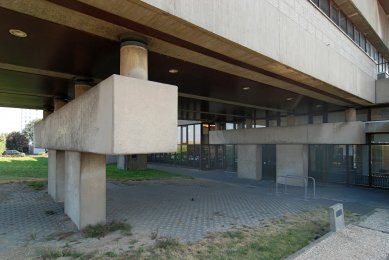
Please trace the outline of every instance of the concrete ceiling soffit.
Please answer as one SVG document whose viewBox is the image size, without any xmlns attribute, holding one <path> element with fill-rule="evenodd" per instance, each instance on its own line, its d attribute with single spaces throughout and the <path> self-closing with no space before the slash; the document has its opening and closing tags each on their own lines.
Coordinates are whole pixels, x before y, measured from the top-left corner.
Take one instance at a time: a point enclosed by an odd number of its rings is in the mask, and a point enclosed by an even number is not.
<svg viewBox="0 0 389 260">
<path fill-rule="evenodd" d="M 112 40 L 118 41 L 118 36 L 124 33 L 140 31 L 150 39 L 149 47 L 152 51 L 207 67 L 225 72 L 276 87 L 342 106 L 359 105 L 369 105 L 370 102 L 322 82 L 252 51 L 248 49 L 205 31 L 188 23 L 170 15 L 163 13 L 159 10 L 139 1 L 66 1 L 53 0 L 45 1 L 41 0 L 29 1 L 21 1 L 5 0 L 0 2 L 0 6 L 82 31 Z M 216 46 L 228 46 L 219 53 L 217 49 L 201 45 L 212 43 Z M 203 41 L 197 42 L 196 37 L 187 38 L 191 35 L 196 36 L 201 33 Z M 183 29 L 188 30 L 189 34 L 180 35 Z M 166 31 L 166 28 L 173 28 L 172 31 Z M 168 26 L 173 22 L 175 26 Z M 229 57 L 224 54 L 229 53 Z"/>
</svg>

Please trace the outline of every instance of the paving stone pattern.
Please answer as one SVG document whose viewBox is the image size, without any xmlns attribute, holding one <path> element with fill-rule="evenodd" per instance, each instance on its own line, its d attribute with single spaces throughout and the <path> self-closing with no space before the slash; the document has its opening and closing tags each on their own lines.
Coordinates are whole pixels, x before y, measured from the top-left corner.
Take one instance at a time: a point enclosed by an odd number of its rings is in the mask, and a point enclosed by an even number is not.
<svg viewBox="0 0 389 260">
<path fill-rule="evenodd" d="M 184 241 L 193 241 L 204 238 L 209 232 L 224 231 L 234 226 L 253 226 L 264 220 L 290 213 L 296 213 L 320 207 L 327 207 L 339 202 L 343 203 L 345 209 L 364 214 L 377 207 L 384 208 L 389 208 L 388 191 L 363 189 L 341 185 L 334 186 L 322 184 L 318 185 L 317 199 L 304 200 L 303 190 L 299 188 L 290 188 L 287 194 L 276 195 L 274 181 L 265 181 L 259 182 L 243 181 L 229 174 L 223 179 L 222 173 L 203 173 L 194 170 L 191 174 L 198 175 L 195 180 L 178 180 L 135 182 L 122 183 L 112 182 L 107 184 L 107 221 L 123 220 L 131 224 L 134 228 L 134 232 L 141 233 L 148 235 L 155 231 L 159 236 L 174 237 Z M 35 191 L 23 184 L 5 184 L 0 186 L 0 258 L 3 251 L 28 244 L 32 239 L 44 241 L 50 235 L 57 232 L 75 231 L 76 227 L 63 212 L 63 203 L 54 203 L 46 191 Z M 190 175 L 187 170 L 175 169 Z M 206 176 L 211 176 L 207 181 Z"/>
</svg>

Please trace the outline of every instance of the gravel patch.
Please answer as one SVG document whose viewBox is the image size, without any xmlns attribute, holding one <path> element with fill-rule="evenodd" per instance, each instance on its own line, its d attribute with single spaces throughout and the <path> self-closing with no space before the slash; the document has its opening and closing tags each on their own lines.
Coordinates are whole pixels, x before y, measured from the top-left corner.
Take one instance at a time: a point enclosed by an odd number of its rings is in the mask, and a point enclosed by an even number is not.
<svg viewBox="0 0 389 260">
<path fill-rule="evenodd" d="M 332 235 L 309 248 L 304 252 L 292 259 L 300 260 L 311 259 L 336 260 L 345 260 L 349 259 L 356 260 L 377 259 L 387 260 L 389 256 L 389 234 L 374 230 L 352 225 L 351 225 L 343 230 Z"/>
<path fill-rule="evenodd" d="M 381 209 L 376 209 L 375 212 L 364 220 L 360 222 L 359 226 L 368 228 L 380 231 L 387 233 L 389 233 L 389 210 Z"/>
</svg>

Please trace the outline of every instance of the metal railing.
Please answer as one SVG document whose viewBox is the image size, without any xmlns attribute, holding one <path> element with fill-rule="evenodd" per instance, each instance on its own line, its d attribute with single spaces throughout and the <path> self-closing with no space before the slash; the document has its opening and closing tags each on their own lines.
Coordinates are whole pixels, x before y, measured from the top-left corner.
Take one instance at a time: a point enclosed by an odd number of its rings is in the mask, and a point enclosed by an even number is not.
<svg viewBox="0 0 389 260">
<path fill-rule="evenodd" d="M 278 178 L 284 178 L 284 191 L 285 195 L 287 193 L 288 179 L 301 179 L 304 181 L 304 185 L 305 197 L 304 195 L 305 200 L 308 200 L 308 192 L 309 180 L 312 180 L 313 186 L 313 197 L 315 200 L 316 196 L 316 182 L 314 178 L 312 177 L 307 177 L 292 175 L 286 175 L 284 176 L 277 176 L 276 183 L 276 194 L 280 194 L 278 192 Z"/>
</svg>

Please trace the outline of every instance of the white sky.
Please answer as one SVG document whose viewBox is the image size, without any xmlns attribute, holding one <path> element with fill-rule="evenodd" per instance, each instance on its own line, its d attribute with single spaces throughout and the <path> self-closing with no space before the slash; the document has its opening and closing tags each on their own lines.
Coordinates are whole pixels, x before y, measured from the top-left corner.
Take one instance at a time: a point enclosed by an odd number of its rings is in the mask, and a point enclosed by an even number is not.
<svg viewBox="0 0 389 260">
<path fill-rule="evenodd" d="M 21 131 L 21 109 L 17 108 L 8 108 L 0 107 L 0 133 L 9 133 L 13 131 Z"/>
</svg>

